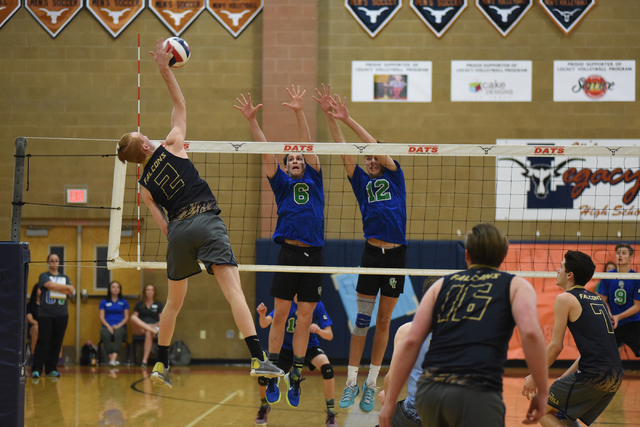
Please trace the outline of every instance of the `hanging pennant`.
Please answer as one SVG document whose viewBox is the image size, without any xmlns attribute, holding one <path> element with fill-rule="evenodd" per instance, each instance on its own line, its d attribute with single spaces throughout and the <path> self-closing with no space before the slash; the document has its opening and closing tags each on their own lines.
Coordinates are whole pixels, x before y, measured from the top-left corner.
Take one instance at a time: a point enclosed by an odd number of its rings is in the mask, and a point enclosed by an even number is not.
<svg viewBox="0 0 640 427">
<path fill-rule="evenodd" d="M 367 33 L 373 38 L 382 30 L 399 10 L 402 6 L 402 0 L 345 0 L 345 6 Z"/>
<path fill-rule="evenodd" d="M 59 34 L 62 30 L 76 15 L 83 7 L 83 0 L 25 0 L 25 6 L 29 12 L 44 29 L 54 38 Z"/>
<path fill-rule="evenodd" d="M 565 35 L 568 35 L 575 27 L 597 3 L 597 0 L 581 0 L 568 2 L 565 0 L 539 0 L 540 5 L 545 12 Z"/>
<path fill-rule="evenodd" d="M 87 7 L 104 28 L 115 38 L 142 12 L 145 7 L 145 0 L 87 0 Z"/>
<path fill-rule="evenodd" d="M 16 13 L 21 6 L 21 0 L 0 0 L 0 28 L 2 28 L 7 21 Z"/>
<path fill-rule="evenodd" d="M 205 8 L 205 0 L 186 0 L 182 1 L 166 0 L 149 0 L 149 7 L 153 12 L 175 36 L 180 36 L 187 28 L 202 12 Z"/>
<path fill-rule="evenodd" d="M 534 0 L 476 0 L 476 6 L 502 35 L 506 37 L 509 33 L 524 16 L 533 5 Z"/>
<path fill-rule="evenodd" d="M 249 25 L 262 9 L 264 5 L 264 0 L 250 0 L 239 2 L 236 0 L 207 0 L 206 7 L 216 20 L 218 20 L 236 39 L 244 29 Z"/>
<path fill-rule="evenodd" d="M 457 19 L 467 6 L 467 0 L 410 0 L 410 7 L 417 13 L 420 18 L 439 39 Z"/>
</svg>

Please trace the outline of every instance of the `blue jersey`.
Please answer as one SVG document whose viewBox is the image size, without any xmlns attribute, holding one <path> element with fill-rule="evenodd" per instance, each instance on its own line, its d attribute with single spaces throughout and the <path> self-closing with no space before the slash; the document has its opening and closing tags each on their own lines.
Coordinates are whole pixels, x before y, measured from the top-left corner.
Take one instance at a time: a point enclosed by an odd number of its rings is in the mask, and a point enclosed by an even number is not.
<svg viewBox="0 0 640 427">
<path fill-rule="evenodd" d="M 286 349 L 293 350 L 293 336 L 297 322 L 297 310 L 298 308 L 296 303 L 292 301 L 289 315 L 286 322 L 284 339 L 282 347 Z M 332 325 L 332 322 L 328 315 L 322 302 L 318 302 L 314 310 L 312 317 L 312 322 L 318 325 L 322 329 Z M 310 333 L 308 345 L 308 348 L 319 347 L 318 334 Z M 268 315 L 273 317 L 273 311 Z"/>
<path fill-rule="evenodd" d="M 603 279 L 600 283 L 598 292 L 608 298 L 608 302 L 613 316 L 619 314 L 634 306 L 634 300 L 640 300 L 640 280 L 620 279 Z M 636 321 L 640 321 L 640 312 L 619 321 L 619 326 Z M 633 270 L 630 270 L 630 273 L 637 273 Z M 617 269 L 610 272 L 617 272 Z"/>
<path fill-rule="evenodd" d="M 113 326 L 121 322 L 124 318 L 124 311 L 129 309 L 129 305 L 127 301 L 123 299 L 119 298 L 115 303 L 110 299 L 105 299 L 100 302 L 99 309 L 105 311 L 105 320 L 109 325 Z"/>
<path fill-rule="evenodd" d="M 302 242 L 315 247 L 324 247 L 324 196 L 322 174 L 307 164 L 304 175 L 301 179 L 293 179 L 278 166 L 276 173 L 273 178 L 268 179 L 276 199 L 278 219 L 273 237 L 275 243 L 282 244 L 285 238 Z"/>
<path fill-rule="evenodd" d="M 372 179 L 360 166 L 356 166 L 350 181 L 361 211 L 363 224 L 364 239 L 374 238 L 391 243 L 406 245 L 406 223 L 407 219 L 406 206 L 406 192 L 404 175 L 398 162 L 394 161 L 398 169 L 393 171 L 385 167 L 382 176 Z"/>
</svg>

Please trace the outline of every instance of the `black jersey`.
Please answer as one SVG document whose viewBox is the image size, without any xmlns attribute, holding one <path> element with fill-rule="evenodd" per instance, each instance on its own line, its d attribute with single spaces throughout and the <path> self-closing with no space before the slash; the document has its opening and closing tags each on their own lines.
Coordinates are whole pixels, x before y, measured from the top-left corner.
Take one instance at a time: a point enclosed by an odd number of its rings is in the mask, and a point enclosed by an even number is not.
<svg viewBox="0 0 640 427">
<path fill-rule="evenodd" d="M 215 204 L 216 200 L 207 183 L 199 177 L 198 171 L 189 159 L 177 157 L 160 145 L 146 164 L 139 183 L 151 193 L 153 200 L 167 210 L 169 218 L 173 217 L 178 210 L 194 203 L 211 201 Z M 220 210 L 216 206 L 214 210 L 219 214 Z"/>
<path fill-rule="evenodd" d="M 423 363 L 424 376 L 430 381 L 456 384 L 474 388 L 483 391 L 502 391 L 502 376 L 507 355 L 508 344 L 513 332 L 515 322 L 512 316 L 510 298 L 510 285 L 513 275 L 485 266 L 473 266 L 468 270 L 446 276 L 435 303 L 432 321 L 432 337 L 431 344 Z"/>
<path fill-rule="evenodd" d="M 623 369 L 614 333 L 613 325 L 607 308 L 600 296 L 581 287 L 574 287 L 567 291 L 578 299 L 582 308 L 582 312 L 579 318 L 574 322 L 568 322 L 568 326 L 573 336 L 581 357 L 579 362 L 577 374 L 584 383 L 598 390 L 614 392 L 619 389 L 623 375 Z"/>
</svg>

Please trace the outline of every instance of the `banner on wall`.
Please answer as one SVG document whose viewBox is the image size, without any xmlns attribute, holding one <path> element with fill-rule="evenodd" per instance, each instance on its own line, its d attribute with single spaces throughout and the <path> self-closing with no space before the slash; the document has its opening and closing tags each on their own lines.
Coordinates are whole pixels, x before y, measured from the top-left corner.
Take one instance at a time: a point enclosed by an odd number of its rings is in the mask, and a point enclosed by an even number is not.
<svg viewBox="0 0 640 427">
<path fill-rule="evenodd" d="M 532 102 L 532 61 L 451 61 L 451 101 L 456 102 Z"/>
<path fill-rule="evenodd" d="M 429 29 L 439 38 L 445 33 L 467 7 L 467 0 L 410 0 L 410 7 L 414 10 Z"/>
<path fill-rule="evenodd" d="M 107 31 L 115 38 L 142 12 L 145 7 L 145 0 L 87 0 L 87 8 Z"/>
<path fill-rule="evenodd" d="M 402 6 L 402 0 L 345 0 L 345 6 L 348 10 L 367 33 L 373 38 L 388 24 L 395 14 L 399 11 Z"/>
<path fill-rule="evenodd" d="M 188 27 L 205 9 L 205 0 L 171 1 L 173 0 L 149 0 L 149 7 L 153 12 L 175 36 L 180 36 Z"/>
<path fill-rule="evenodd" d="M 240 2 L 236 0 L 207 0 L 206 7 L 216 20 L 218 20 L 236 39 L 244 29 L 250 24 L 263 8 L 264 4 L 264 0 L 255 0 Z"/>
<path fill-rule="evenodd" d="M 565 35 L 568 35 L 575 27 L 597 3 L 597 0 L 575 0 L 569 2 L 565 0 L 539 0 L 540 5 L 545 12 Z"/>
<path fill-rule="evenodd" d="M 476 0 L 476 6 L 482 13 L 505 38 L 509 33 L 521 20 L 533 5 L 534 0 L 501 0 L 497 3 L 496 0 Z"/>
<path fill-rule="evenodd" d="M 554 61 L 554 102 L 635 102 L 635 73 L 635 60 L 630 60 L 614 61 L 616 60 L 584 61 Z"/>
<path fill-rule="evenodd" d="M 496 163 L 496 220 L 591 221 L 640 221 L 640 159 L 628 157 L 570 157 L 564 155 L 564 147 L 568 145 L 601 145 L 613 147 L 630 146 L 640 146 L 640 140 L 497 140 L 496 145 L 531 145 L 531 156 L 498 157 Z"/>
<path fill-rule="evenodd" d="M 59 34 L 62 30 L 77 14 L 83 7 L 83 0 L 67 0 L 63 1 L 43 0 L 25 0 L 25 6 L 29 12 L 44 29 L 54 38 Z"/>
<path fill-rule="evenodd" d="M 7 21 L 16 13 L 21 6 L 21 0 L 2 0 L 0 3 L 0 28 L 2 28 Z"/>
<path fill-rule="evenodd" d="M 394 62 L 376 61 L 352 61 L 352 88 L 351 101 L 356 102 L 431 102 L 432 94 L 432 61 L 398 61 Z"/>
</svg>

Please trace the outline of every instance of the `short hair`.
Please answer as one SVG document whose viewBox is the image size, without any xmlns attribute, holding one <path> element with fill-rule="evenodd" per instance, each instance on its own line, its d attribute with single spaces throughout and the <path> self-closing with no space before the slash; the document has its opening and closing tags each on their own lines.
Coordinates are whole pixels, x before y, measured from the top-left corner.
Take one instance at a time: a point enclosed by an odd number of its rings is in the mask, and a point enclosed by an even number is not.
<svg viewBox="0 0 640 427">
<path fill-rule="evenodd" d="M 630 256 L 633 255 L 634 251 L 632 247 L 629 244 L 625 243 L 620 243 L 616 245 L 615 249 L 616 253 L 620 248 L 627 248 L 629 251 Z"/>
<path fill-rule="evenodd" d="M 441 276 L 429 276 L 427 277 L 426 277 L 423 283 L 422 290 L 422 295 L 421 297 L 425 295 L 429 289 L 437 280 L 441 278 Z"/>
<path fill-rule="evenodd" d="M 582 286 L 586 285 L 591 279 L 595 271 L 596 267 L 590 256 L 582 252 L 570 250 L 566 252 L 564 259 L 566 264 L 564 268 L 566 273 L 573 272 L 575 284 Z"/>
<path fill-rule="evenodd" d="M 142 146 L 143 142 L 140 138 L 136 138 L 131 135 L 131 132 L 123 135 L 118 143 L 118 152 L 117 150 L 118 159 L 125 164 L 125 161 L 135 163 L 143 163 L 147 156 L 142 151 Z"/>
<path fill-rule="evenodd" d="M 120 289 L 119 290 L 118 299 L 122 298 L 122 286 L 120 282 L 116 281 L 111 281 L 113 282 L 110 282 L 109 286 L 107 289 L 107 300 L 111 299 L 111 289 L 110 291 L 111 286 L 113 283 L 117 283 L 118 284 Z"/>
<path fill-rule="evenodd" d="M 480 223 L 473 227 L 471 231 L 466 234 L 465 247 L 471 259 L 472 264 L 478 264 L 485 265 L 497 268 L 501 265 L 508 252 L 509 242 L 506 236 L 503 232 L 493 225 L 488 223 Z"/>
<path fill-rule="evenodd" d="M 291 155 L 295 155 L 299 154 L 302 155 L 303 159 L 306 165 L 306 159 L 304 156 L 304 154 L 296 152 L 293 152 L 285 154 L 283 161 L 284 161 L 284 165 L 286 166 L 288 161 L 288 157 Z"/>
</svg>

